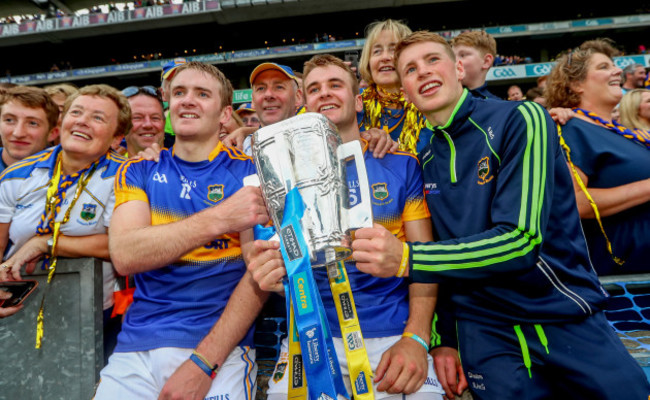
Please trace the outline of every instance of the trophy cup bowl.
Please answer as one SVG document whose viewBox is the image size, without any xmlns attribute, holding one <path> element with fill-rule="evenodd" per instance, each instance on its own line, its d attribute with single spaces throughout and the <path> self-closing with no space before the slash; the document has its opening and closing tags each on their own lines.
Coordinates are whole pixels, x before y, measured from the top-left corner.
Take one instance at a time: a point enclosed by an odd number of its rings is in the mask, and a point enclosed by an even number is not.
<svg viewBox="0 0 650 400">
<path fill-rule="evenodd" d="M 297 187 L 304 202 L 305 210 L 301 223 L 304 235 L 309 248 L 312 267 L 320 267 L 347 258 L 351 253 L 351 231 L 363 227 L 372 227 L 372 213 L 367 175 L 359 140 L 343 144 L 335 125 L 325 117 L 316 113 L 305 113 L 260 129 L 254 135 L 252 150 L 262 192 L 270 216 L 275 226 L 279 228 L 283 220 L 285 196 L 292 189 Z M 350 158 L 354 158 L 361 192 L 359 202 L 350 207 L 346 170 L 346 164 Z"/>
</svg>

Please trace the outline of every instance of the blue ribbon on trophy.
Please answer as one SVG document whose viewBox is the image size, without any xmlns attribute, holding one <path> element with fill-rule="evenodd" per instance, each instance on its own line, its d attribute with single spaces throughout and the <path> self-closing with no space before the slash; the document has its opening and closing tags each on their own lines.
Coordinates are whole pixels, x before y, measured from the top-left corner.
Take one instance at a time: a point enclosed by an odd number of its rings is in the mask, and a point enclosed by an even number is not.
<svg viewBox="0 0 650 400">
<path fill-rule="evenodd" d="M 350 255 L 350 232 L 361 227 L 372 226 L 372 211 L 363 155 L 359 142 L 342 143 L 335 126 L 321 114 L 306 113 L 260 129 L 254 135 L 253 156 L 257 169 L 257 183 L 246 183 L 260 187 L 275 228 L 255 227 L 255 239 L 268 240 L 278 232 L 287 275 L 284 283 L 288 306 L 289 326 L 295 325 L 299 343 L 289 341 L 298 354 L 295 361 L 296 371 L 291 370 L 293 387 L 302 386 L 301 364 L 304 368 L 309 396 L 313 400 L 325 400 L 349 397 L 343 381 L 324 307 L 311 268 L 326 267 L 331 280 L 338 276 L 337 263 Z M 354 158 L 364 201 L 350 205 L 345 164 L 349 158 Z M 299 395 L 290 385 L 289 398 L 304 398 L 306 394 Z M 290 339 L 295 337 L 294 331 L 289 331 Z"/>
<path fill-rule="evenodd" d="M 308 246 L 304 239 L 303 231 L 300 221 L 304 213 L 304 205 L 298 189 L 294 187 L 286 196 L 283 222 L 279 232 L 281 251 L 287 273 L 284 283 L 287 302 L 287 315 L 291 316 L 290 307 L 293 306 L 296 326 L 302 354 L 303 365 L 306 373 L 310 398 L 320 400 L 337 399 L 339 395 L 349 398 L 342 377 L 332 338 L 331 332 L 317 286 L 313 276 Z M 277 231 L 274 227 L 255 226 L 254 231 L 255 239 L 270 240 Z"/>
</svg>

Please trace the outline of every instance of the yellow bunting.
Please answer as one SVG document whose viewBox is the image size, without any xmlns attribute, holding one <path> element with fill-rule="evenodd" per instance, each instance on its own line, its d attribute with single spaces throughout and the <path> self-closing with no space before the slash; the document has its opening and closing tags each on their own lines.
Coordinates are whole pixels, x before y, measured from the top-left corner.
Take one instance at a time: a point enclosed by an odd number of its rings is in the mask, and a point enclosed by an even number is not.
<svg viewBox="0 0 650 400">
<path fill-rule="evenodd" d="M 405 100 L 403 93 L 390 93 L 380 88 L 373 84 L 363 91 L 362 96 L 364 107 L 364 116 L 363 125 L 366 130 L 373 128 L 380 128 L 385 130 L 390 133 L 391 129 L 387 125 L 387 120 L 382 124 L 381 117 L 391 109 L 403 109 L 404 113 L 402 117 L 404 123 L 399 137 L 399 149 L 416 155 L 416 150 L 420 132 L 426 126 L 426 121 L 421 114 L 413 104 Z M 401 123 L 401 120 L 394 125 L 397 126 Z"/>
</svg>

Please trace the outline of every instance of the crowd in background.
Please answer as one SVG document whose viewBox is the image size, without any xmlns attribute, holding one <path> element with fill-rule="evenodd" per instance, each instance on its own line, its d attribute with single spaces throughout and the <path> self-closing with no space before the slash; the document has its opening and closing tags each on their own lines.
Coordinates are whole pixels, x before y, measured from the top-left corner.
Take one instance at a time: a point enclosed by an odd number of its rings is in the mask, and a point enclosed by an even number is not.
<svg viewBox="0 0 650 400">
<path fill-rule="evenodd" d="M 455 302 L 459 308 L 449 307 L 451 318 L 473 323 L 460 326 L 457 342 L 429 343 L 429 329 L 432 319 L 427 320 L 425 333 L 401 332 L 405 328 L 396 323 L 398 332 L 395 339 L 383 331 L 372 338 L 393 340 L 376 347 L 374 354 L 395 356 L 390 349 L 399 348 L 404 355 L 426 351 L 416 357 L 427 366 L 421 373 L 419 385 L 406 386 L 400 390 L 410 392 L 460 394 L 468 386 L 454 345 L 466 346 L 472 329 L 501 329 L 500 322 L 469 318 L 467 308 L 480 307 L 505 320 L 508 331 L 517 332 L 498 344 L 501 347 L 505 341 L 522 354 L 517 354 L 516 363 L 524 379 L 514 385 L 537 388 L 535 390 L 548 390 L 550 381 L 527 381 L 528 374 L 531 374 L 530 360 L 527 361 L 520 327 L 531 328 L 526 333 L 531 338 L 536 335 L 541 339 L 530 345 L 531 351 L 545 357 L 542 325 L 553 338 L 554 329 L 564 330 L 567 324 L 581 325 L 585 320 L 600 327 L 591 313 L 577 317 L 578 310 L 593 307 L 596 310 L 604 300 L 595 288 L 598 286 L 591 264 L 600 275 L 650 272 L 644 260 L 644 252 L 650 245 L 650 176 L 648 167 L 650 135 L 650 91 L 646 89 L 646 72 L 643 65 L 632 65 L 623 72 L 611 60 L 619 51 L 606 40 L 589 41 L 558 58 L 558 64 L 551 73 L 525 92 L 517 84 L 508 88 L 507 99 L 498 99 L 489 89 L 485 79 L 490 67 L 532 61 L 518 56 L 498 56 L 495 39 L 483 31 L 464 32 L 450 42 L 420 33 L 425 39 L 420 42 L 402 41 L 414 35 L 406 25 L 395 21 L 378 24 L 371 29 L 359 61 L 359 75 L 363 84 L 360 92 L 354 72 L 338 61 L 314 57 L 305 69 L 304 81 L 289 67 L 273 63 L 262 63 L 251 72 L 250 83 L 253 90 L 253 102 L 240 105 L 234 112 L 231 107 L 233 87 L 217 68 L 198 63 L 187 63 L 185 60 L 175 59 L 163 67 L 160 85 L 117 89 L 97 84 L 78 89 L 67 85 L 43 89 L 12 87 L 5 89 L 0 106 L 3 147 L 1 155 L 6 172 L 0 175 L 0 185 L 12 195 L 27 190 L 15 182 L 24 180 L 30 188 L 41 188 L 40 198 L 33 200 L 45 209 L 34 214 L 15 207 L 10 196 L 0 196 L 0 238 L 5 238 L 5 243 L 0 243 L 7 252 L 0 273 L 3 278 L 21 278 L 23 264 L 33 269 L 33 263 L 44 256 L 46 263 L 56 260 L 56 254 L 64 257 L 96 257 L 106 259 L 117 257 L 109 253 L 109 223 L 113 216 L 113 201 L 122 207 L 117 220 L 128 226 L 129 218 L 137 221 L 136 214 L 124 214 L 124 209 L 148 200 L 153 206 L 156 201 L 164 202 L 166 192 L 143 192 L 152 190 L 143 176 L 149 177 L 162 184 L 162 168 L 170 176 L 191 169 L 191 159 L 178 163 L 178 155 L 163 149 L 157 162 L 140 160 L 141 152 L 154 149 L 157 157 L 159 148 L 170 148 L 176 139 L 182 145 L 174 148 L 183 149 L 184 137 L 183 127 L 191 124 L 190 120 L 200 120 L 207 100 L 200 94 L 197 99 L 190 99 L 197 77 L 212 77 L 220 89 L 219 98 L 227 99 L 218 108 L 218 132 L 207 132 L 205 157 L 198 161 L 212 160 L 217 157 L 211 152 L 214 147 L 228 160 L 248 160 L 244 153 L 250 153 L 250 135 L 262 126 L 269 126 L 307 110 L 327 114 L 328 111 L 350 107 L 345 121 L 335 121 L 339 130 L 360 141 L 374 153 L 365 162 L 376 166 L 377 170 L 392 169 L 373 159 L 385 147 L 382 155 L 389 153 L 384 163 L 405 162 L 393 171 L 403 172 L 415 167 L 419 195 L 434 196 L 435 186 L 425 187 L 435 173 L 425 167 L 431 168 L 441 157 L 432 153 L 442 149 L 454 148 L 454 141 L 470 140 L 462 134 L 472 129 L 474 142 L 462 142 L 486 151 L 485 160 L 460 160 L 463 150 L 471 147 L 459 147 L 452 157 L 458 157 L 461 164 L 464 161 L 478 171 L 470 176 L 473 190 L 491 182 L 513 181 L 521 166 L 512 160 L 536 139 L 542 123 L 554 135 L 552 115 L 559 124 L 559 133 L 567 141 L 563 143 L 565 153 L 570 156 L 568 169 L 560 152 L 540 161 L 544 168 L 550 159 L 549 173 L 560 182 L 545 183 L 540 171 L 530 171 L 530 179 L 539 186 L 534 188 L 536 196 L 558 196 L 557 187 L 565 194 L 561 211 L 567 214 L 566 226 L 545 226 L 544 218 L 560 218 L 555 207 L 559 207 L 555 197 L 551 203 L 536 203 L 530 207 L 523 199 L 522 214 L 514 215 L 520 220 L 492 221 L 494 215 L 506 219 L 514 216 L 509 208 L 519 200 L 523 190 L 515 183 L 492 195 L 512 202 L 506 206 L 487 201 L 485 192 L 475 192 L 476 197 L 466 197 L 465 201 L 476 201 L 479 207 L 472 207 L 473 214 L 487 206 L 485 213 L 490 217 L 468 220 L 461 213 L 450 219 L 451 211 L 457 211 L 458 202 L 450 210 L 435 210 L 436 201 L 427 198 L 431 214 L 424 203 L 425 199 L 414 195 L 403 199 L 402 209 L 395 211 L 404 225 L 396 228 L 381 220 L 403 242 L 431 242 L 418 248 L 398 245 L 398 265 L 404 274 L 403 250 L 406 254 L 407 265 L 409 251 L 418 254 L 419 270 L 415 266 L 409 271 L 424 284 L 439 282 L 436 280 L 428 281 L 435 272 L 451 282 L 460 282 L 452 286 L 458 293 L 440 292 L 438 305 L 443 308 Z M 120 340 L 128 342 L 118 346 L 112 369 L 103 377 L 103 391 L 100 385 L 100 397 L 109 398 L 115 393 L 105 388 L 120 380 L 116 370 L 125 366 L 136 368 L 127 353 L 153 350 L 132 345 L 146 338 L 138 336 L 138 326 L 144 321 L 157 329 L 164 326 L 154 321 L 157 308 L 145 296 L 176 297 L 177 292 L 165 293 L 160 283 L 172 285 L 164 276 L 157 276 L 155 269 L 163 267 L 179 271 L 185 264 L 176 261 L 182 255 L 187 265 L 200 265 L 201 255 L 186 252 L 205 243 L 205 238 L 176 250 L 178 256 L 157 264 L 152 261 L 144 270 L 136 260 L 125 260 L 129 256 L 120 254 L 116 275 L 108 262 L 104 288 L 104 324 L 107 356 L 112 352 L 121 320 L 120 315 L 131 311 L 113 295 L 118 280 L 134 274 L 137 285 L 154 289 L 153 293 L 137 295 L 135 306 L 138 320 L 126 321 L 127 333 L 122 335 Z M 237 364 L 236 368 L 248 368 L 248 350 L 243 346 L 240 352 L 221 354 L 218 362 L 210 362 L 205 356 L 207 347 L 202 335 L 186 332 L 184 327 L 178 327 L 179 337 L 161 337 L 160 342 L 183 347 L 183 352 L 169 352 L 164 357 L 176 360 L 166 371 L 153 370 L 170 380 L 162 385 L 171 391 L 168 385 L 181 385 L 182 375 L 179 372 L 188 373 L 187 365 L 198 366 L 202 370 L 197 372 L 211 377 L 219 367 L 229 363 Z M 442 252 L 457 252 L 459 260 L 475 257 L 480 268 L 489 262 L 483 254 L 480 257 L 471 253 L 476 247 L 487 246 L 488 256 L 501 250 L 501 240 L 513 245 L 520 242 L 516 236 L 521 233 L 521 241 L 531 240 L 530 245 L 503 255 L 503 268 L 514 268 L 506 264 L 532 248 L 547 246 L 555 237 L 570 237 L 552 249 L 558 252 L 540 253 L 540 258 L 520 260 L 521 271 L 511 269 L 493 271 L 490 264 L 470 280 L 470 286 L 464 287 L 463 277 L 445 264 L 438 271 L 433 261 L 437 257 L 446 258 L 436 246 L 450 246 Z M 67 187 L 63 185 L 53 194 L 43 189 L 54 176 L 71 180 L 70 187 L 82 188 L 75 194 L 69 193 L 66 198 L 73 204 L 68 207 L 86 207 L 84 189 L 101 199 L 106 208 L 92 212 L 102 217 L 94 230 L 63 223 L 68 230 L 55 229 L 58 209 L 46 207 L 58 198 L 60 203 Z M 504 272 L 528 285 L 540 281 L 545 275 L 564 274 L 572 290 L 585 293 L 586 300 L 577 295 L 551 299 L 547 293 L 525 293 L 520 299 L 498 296 L 505 293 L 511 296 L 518 288 L 496 280 Z M 23 128 L 11 125 L 21 119 L 25 109 L 41 110 L 44 116 L 37 138 L 26 152 L 21 143 L 27 141 Z M 397 306 L 409 311 L 399 311 L 405 322 L 410 311 L 409 309 L 409 293 L 414 287 L 403 286 L 402 275 L 388 274 L 396 283 L 391 287 L 400 299 Z M 277 259 L 277 248 L 263 248 L 247 261 L 264 268 Z M 200 299 L 182 299 L 200 306 L 181 309 L 172 301 L 172 314 L 185 318 L 208 304 Z M 519 307 L 522 304 L 530 305 L 543 321 L 520 321 Z M 552 302 L 578 303 L 576 314 L 560 314 L 565 311 L 546 308 Z M 256 292 L 265 285 L 257 279 L 254 283 L 260 287 L 247 287 L 247 299 L 259 301 L 257 312 L 266 296 Z M 216 276 L 196 277 L 184 272 L 175 277 L 188 285 L 201 284 L 201 279 L 214 279 Z M 353 264 L 346 267 L 356 283 L 375 278 L 358 271 Z M 307 76 L 315 70 L 331 79 L 305 86 Z M 475 367 L 482 361 L 494 368 L 494 361 L 484 354 L 468 363 L 464 362 L 465 369 Z M 191 199 L 193 189 L 182 174 L 178 181 L 184 181 L 180 199 Z M 550 365 L 578 363 L 581 357 L 574 357 L 577 360 L 555 359 L 555 352 L 544 361 Z M 428 102 L 428 96 L 434 97 L 438 90 L 447 97 L 451 105 Z M 103 177 L 118 175 L 117 189 L 114 189 L 112 179 L 109 185 L 99 179 L 95 171 L 102 171 Z M 201 331 L 208 339 L 214 319 L 202 319 Z M 514 229 L 504 236 L 477 237 L 493 230 Z M 10 223 L 13 218 L 24 218 L 30 229 L 19 229 Z M 424 382 L 431 376 L 440 380 L 438 389 L 426 388 Z M 430 46 L 436 52 L 425 53 L 427 58 L 412 50 L 418 46 Z M 459 357 L 470 357 L 484 350 L 463 348 Z M 609 351 L 608 345 L 617 351 L 623 346 L 610 342 L 597 347 L 602 351 Z M 507 371 L 498 371 L 504 375 L 494 381 L 496 386 L 510 380 Z M 336 85 L 329 86 L 333 82 L 345 81 L 345 94 L 330 94 L 342 89 Z M 434 238 L 442 243 L 432 242 L 430 216 L 436 228 L 436 233 L 443 236 Z M 253 344 L 251 333 L 241 332 L 242 343 Z M 523 135 L 512 142 L 503 139 L 515 131 Z M 125 229 L 120 248 L 130 247 L 123 242 L 133 232 Z M 616 162 L 600 163 L 603 154 L 616 158 Z M 615 391 L 611 387 L 615 377 L 601 389 L 609 393 Z M 22 91 L 29 92 L 26 98 L 37 98 L 36 104 L 24 101 Z M 239 149 L 223 150 L 220 139 Z M 53 250 L 49 238 L 59 238 L 58 249 Z M 246 270 L 242 260 L 236 272 L 244 276 Z M 244 167 L 232 161 L 233 167 L 252 171 L 251 164 Z M 446 120 L 433 120 L 442 108 Z M 33 163 L 19 161 L 38 153 Z M 239 243 L 239 236 L 218 239 Z M 153 1 L 137 2 L 139 7 L 154 5 Z M 272 389 L 277 396 L 284 393 L 271 382 Z M 586 245 L 580 233 L 581 222 L 586 234 Z M 470 386 L 475 396 L 482 398 L 476 386 Z M 476 383 L 475 372 L 468 375 L 471 384 Z M 457 246 L 456 240 L 467 240 L 467 246 Z M 623 385 L 620 389 L 636 390 L 634 385 Z M 191 344 L 183 342 L 183 335 L 191 336 Z M 330 95 L 334 100 L 323 102 L 320 97 Z M 462 220 L 467 226 L 460 229 L 454 225 Z M 367 281 L 381 289 L 387 284 Z M 456 169 L 445 176 L 455 180 Z M 406 66 L 397 61 L 412 57 Z M 535 370 L 535 374 L 552 374 L 541 369 Z M 560 140 L 554 137 L 548 140 L 550 146 Z M 440 369 L 442 365 L 453 372 L 445 374 Z M 152 211 L 151 218 L 166 219 Z M 509 122 L 504 128 L 497 116 Z M 215 290 L 200 286 L 201 293 Z M 331 40 L 331 35 L 323 34 L 321 40 Z M 530 157 L 540 157 L 539 147 Z M 357 289 L 363 293 L 368 289 L 361 284 Z M 495 297 L 506 303 L 490 303 Z M 525 121 L 519 114 L 534 116 Z M 424 222 L 414 229 L 411 222 Z M 586 382 L 587 378 L 576 378 L 576 382 Z M 122 190 L 116 198 L 112 190 Z M 433 268 L 421 266 L 431 261 Z M 225 302 L 219 306 L 225 315 Z M 618 118 L 611 113 L 618 107 Z M 207 390 L 210 382 L 200 384 Z M 433 371 L 435 361 L 437 377 L 429 370 Z M 420 156 L 420 164 L 415 162 L 415 156 Z M 406 214 L 413 219 L 402 221 Z M 197 181 L 207 174 L 196 175 Z M 544 230 L 545 236 L 542 244 L 541 231 Z M 482 301 L 471 296 L 484 296 Z M 214 293 L 221 300 L 223 293 Z M 86 250 L 81 252 L 74 249 L 82 247 Z M 451 164 L 444 159 L 446 169 Z M 550 324 L 556 318 L 562 322 Z M 467 268 L 470 274 L 477 269 Z M 242 182 L 228 182 L 235 186 Z M 557 289 L 557 282 L 549 278 Z M 20 312 L 19 306 L 11 314 Z M 227 288 L 232 293 L 235 285 Z M 426 81 L 435 75 L 435 81 Z M 208 93 L 211 99 L 217 93 Z M 278 283 L 277 279 L 272 283 L 276 288 Z M 86 145 L 86 141 L 92 141 L 93 145 Z M 530 204 L 538 200 L 531 197 Z M 228 246 L 219 241 L 218 246 Z M 373 320 L 370 312 L 366 318 Z M 381 295 L 369 293 L 369 297 Z M 506 304 L 510 307 L 494 307 Z M 528 131 L 522 128 L 527 123 Z M 496 352 L 501 356 L 507 352 Z"/>
</svg>

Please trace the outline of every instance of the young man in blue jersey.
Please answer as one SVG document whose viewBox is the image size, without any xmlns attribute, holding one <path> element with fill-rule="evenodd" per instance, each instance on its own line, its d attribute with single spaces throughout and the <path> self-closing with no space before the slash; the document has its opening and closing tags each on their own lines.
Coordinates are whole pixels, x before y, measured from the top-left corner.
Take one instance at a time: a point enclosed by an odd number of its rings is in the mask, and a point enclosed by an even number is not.
<svg viewBox="0 0 650 400">
<path fill-rule="evenodd" d="M 442 389 L 435 375 L 426 343 L 412 338 L 428 338 L 435 301 L 435 285 L 417 284 L 410 285 L 402 278 L 379 279 L 360 273 L 351 261 L 346 267 L 371 367 L 375 375 L 374 387 L 376 399 L 441 399 Z M 324 114 L 336 125 L 343 142 L 361 141 L 370 185 L 383 185 L 384 192 L 372 196 L 374 220 L 379 221 L 398 238 L 419 241 L 431 240 L 431 229 L 427 211 L 423 200 L 422 183 L 418 163 L 414 156 L 406 153 L 389 153 L 382 159 L 374 158 L 368 149 L 368 143 L 361 138 L 355 115 L 361 109 L 362 103 L 355 74 L 339 59 L 329 55 L 318 55 L 306 63 L 303 78 L 307 111 Z M 282 291 L 281 279 L 286 274 L 277 242 L 258 241 L 254 242 L 254 249 L 249 266 L 256 280 L 264 290 Z M 350 389 L 350 379 L 336 309 L 325 269 L 314 269 L 314 274 L 322 298 L 346 384 Z M 291 373 L 285 370 L 287 357 L 286 339 L 267 394 L 269 400 L 286 399 Z M 357 179 L 352 178 L 348 183 L 352 198 L 359 195 Z"/>
<path fill-rule="evenodd" d="M 461 359 L 474 397 L 478 399 L 546 399 L 553 398 L 598 399 L 648 398 L 650 387 L 642 370 L 627 352 L 601 312 L 607 296 L 590 264 L 575 202 L 571 179 L 551 118 L 538 104 L 530 102 L 506 102 L 475 98 L 462 88 L 463 69 L 444 38 L 428 32 L 416 32 L 401 41 L 396 50 L 397 67 L 405 93 L 426 117 L 434 132 L 432 143 L 421 153 L 426 195 L 437 242 L 404 244 L 391 238 L 379 227 L 358 230 L 353 246 L 358 268 L 373 275 L 387 277 L 395 275 L 406 249 L 409 259 L 408 276 L 415 282 L 439 283 L 450 287 Z"/>
<path fill-rule="evenodd" d="M 241 249 L 252 239 L 251 227 L 269 221 L 259 188 L 243 187 L 242 179 L 255 171 L 252 161 L 241 153 L 226 147 L 219 141 L 220 126 L 231 117 L 232 88 L 223 74 L 214 66 L 191 61 L 178 67 L 170 87 L 170 114 L 176 138 L 174 148 L 161 152 L 159 161 L 132 160 L 124 164 L 115 180 L 116 204 L 110 228 L 109 243 L 112 260 L 121 275 L 133 274 L 136 284 L 133 303 L 127 312 L 115 352 L 102 372 L 96 399 L 179 398 L 249 399 L 253 397 L 255 370 L 251 326 L 266 297 L 246 271 Z"/>
</svg>

